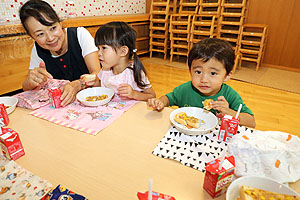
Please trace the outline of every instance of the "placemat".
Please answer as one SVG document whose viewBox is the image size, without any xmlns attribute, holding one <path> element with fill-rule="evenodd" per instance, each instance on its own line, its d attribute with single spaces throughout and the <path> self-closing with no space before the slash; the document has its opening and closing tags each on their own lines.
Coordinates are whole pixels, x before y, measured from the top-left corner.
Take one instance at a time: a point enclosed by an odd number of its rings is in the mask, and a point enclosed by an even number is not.
<svg viewBox="0 0 300 200">
<path fill-rule="evenodd" d="M 30 113 L 31 115 L 47 120 L 56 124 L 78 130 L 92 135 L 96 135 L 100 131 L 109 125 L 114 121 L 120 117 L 123 113 L 129 109 L 138 102 L 134 100 L 124 101 L 115 98 L 107 104 L 102 106 L 94 107 L 87 107 L 82 105 L 77 101 L 65 107 L 60 108 L 56 108 L 56 109 L 49 104 L 41 108 Z"/>
<path fill-rule="evenodd" d="M 227 143 L 218 140 L 219 126 L 218 126 L 212 131 L 207 134 L 200 135 L 194 136 L 187 135 L 182 133 L 172 126 L 162 140 L 161 140 L 152 153 L 157 156 L 164 158 L 171 159 L 178 161 L 184 165 L 196 169 L 200 171 L 205 172 L 205 167 L 207 163 L 221 156 L 223 152 L 227 147 Z M 239 126 L 237 134 L 246 132 L 253 133 L 253 130 L 243 126 Z"/>
<path fill-rule="evenodd" d="M 22 199 L 39 200 L 49 192 L 52 188 L 52 184 L 45 180 L 33 174 L 20 166 L 16 162 L 7 160 L 2 156 L 0 156 L 0 199 Z"/>
</svg>

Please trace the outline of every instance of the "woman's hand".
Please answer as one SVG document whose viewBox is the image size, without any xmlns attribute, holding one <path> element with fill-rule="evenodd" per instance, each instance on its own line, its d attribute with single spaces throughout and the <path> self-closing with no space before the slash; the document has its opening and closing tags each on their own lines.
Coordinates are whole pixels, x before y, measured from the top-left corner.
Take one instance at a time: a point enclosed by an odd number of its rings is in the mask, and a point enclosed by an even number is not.
<svg viewBox="0 0 300 200">
<path fill-rule="evenodd" d="M 45 67 L 45 63 L 43 62 L 41 62 L 39 67 L 29 70 L 27 77 L 23 84 L 23 88 L 26 92 L 26 90 L 39 89 L 46 83 L 48 78 L 52 79 L 53 78 L 51 74 L 47 72 L 46 68 Z"/>
<path fill-rule="evenodd" d="M 61 105 L 64 106 L 65 106 L 75 101 L 77 92 L 81 89 L 81 85 L 79 80 L 75 80 L 75 81 L 70 82 L 66 84 L 62 87 L 60 88 L 62 92 L 61 99 Z"/>
</svg>

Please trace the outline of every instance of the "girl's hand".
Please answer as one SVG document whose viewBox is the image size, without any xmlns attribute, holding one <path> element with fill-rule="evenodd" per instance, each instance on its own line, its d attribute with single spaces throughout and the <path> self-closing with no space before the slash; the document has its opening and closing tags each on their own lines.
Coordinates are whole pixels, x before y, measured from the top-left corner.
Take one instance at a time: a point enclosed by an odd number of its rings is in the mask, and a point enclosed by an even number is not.
<svg viewBox="0 0 300 200">
<path fill-rule="evenodd" d="M 221 114 L 225 115 L 223 114 L 227 114 L 229 113 L 231 109 L 230 110 L 229 105 L 227 101 L 224 96 L 219 96 L 217 100 L 217 101 L 212 102 L 212 105 L 213 109 L 218 110 Z"/>
<path fill-rule="evenodd" d="M 125 97 L 133 99 L 134 97 L 135 90 L 128 84 L 120 84 L 117 90 L 118 90 L 118 94 L 122 97 Z"/>
<path fill-rule="evenodd" d="M 62 87 L 60 88 L 62 92 L 61 99 L 61 105 L 64 106 L 65 106 L 75 101 L 77 92 L 80 90 L 80 87 L 77 80 L 66 84 Z"/>
<path fill-rule="evenodd" d="M 94 86 L 96 84 L 97 76 L 94 74 L 85 74 L 80 76 L 80 80 L 82 83 L 83 84 L 87 86 Z"/>
<path fill-rule="evenodd" d="M 164 110 L 162 109 L 166 106 L 164 104 L 160 99 L 156 98 L 150 98 L 152 99 L 148 99 L 147 104 L 147 106 L 156 110 L 159 111 Z"/>
</svg>

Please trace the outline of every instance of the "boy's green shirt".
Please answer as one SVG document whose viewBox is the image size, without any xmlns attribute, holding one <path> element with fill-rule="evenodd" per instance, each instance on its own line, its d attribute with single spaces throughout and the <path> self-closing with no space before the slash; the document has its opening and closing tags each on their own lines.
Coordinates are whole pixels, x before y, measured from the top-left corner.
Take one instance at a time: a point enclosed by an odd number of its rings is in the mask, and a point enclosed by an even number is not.
<svg viewBox="0 0 300 200">
<path fill-rule="evenodd" d="M 229 108 L 234 110 L 237 111 L 239 107 L 240 103 L 241 104 L 243 105 L 241 111 L 241 113 L 247 113 L 251 115 L 253 115 L 252 111 L 244 104 L 242 99 L 240 95 L 232 88 L 226 84 L 224 82 L 222 85 L 220 90 L 216 95 L 212 96 L 206 96 L 204 95 L 200 92 L 193 86 L 191 81 L 189 81 L 177 87 L 171 92 L 165 95 L 168 97 L 170 105 L 171 106 L 175 105 L 181 107 L 198 107 L 203 108 L 203 106 L 202 102 L 206 99 L 213 99 L 215 102 L 219 96 L 224 96 L 227 101 L 229 105 Z M 213 109 L 211 110 L 215 115 L 219 112 Z"/>
</svg>

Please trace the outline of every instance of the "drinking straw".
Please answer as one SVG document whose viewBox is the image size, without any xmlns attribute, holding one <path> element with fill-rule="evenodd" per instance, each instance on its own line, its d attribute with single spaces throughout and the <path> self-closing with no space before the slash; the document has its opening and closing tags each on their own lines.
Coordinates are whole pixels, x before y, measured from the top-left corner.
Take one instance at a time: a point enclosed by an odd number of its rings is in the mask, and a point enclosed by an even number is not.
<svg viewBox="0 0 300 200">
<path fill-rule="evenodd" d="M 240 104 L 238 110 L 236 114 L 235 119 L 237 119 L 237 117 L 238 117 L 242 107 L 242 104 Z"/>
<path fill-rule="evenodd" d="M 148 194 L 148 200 L 152 200 L 152 179 L 149 179 L 149 183 Z"/>
<path fill-rule="evenodd" d="M 224 151 L 221 157 L 221 158 L 218 170 L 221 170 L 222 168 L 222 167 L 225 157 L 227 149 L 224 149 Z"/>
</svg>

